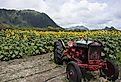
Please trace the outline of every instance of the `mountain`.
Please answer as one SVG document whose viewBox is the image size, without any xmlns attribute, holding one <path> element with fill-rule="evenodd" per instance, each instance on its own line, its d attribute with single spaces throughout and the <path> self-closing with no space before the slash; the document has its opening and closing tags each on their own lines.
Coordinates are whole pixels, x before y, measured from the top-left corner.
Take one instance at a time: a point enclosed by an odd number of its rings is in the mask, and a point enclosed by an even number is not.
<svg viewBox="0 0 121 82">
<path fill-rule="evenodd" d="M 0 9 L 0 24 L 7 24 L 16 26 L 21 27 L 38 27 L 42 28 L 50 26 L 55 28 L 59 27 L 59 28 L 61 27 L 57 25 L 47 14 L 38 12 L 33 10 L 14 10 Z"/>
<path fill-rule="evenodd" d="M 86 30 L 89 30 L 87 27 L 83 26 L 72 26 L 74 27 L 66 28 L 68 30 L 84 30 L 82 31 Z"/>
<path fill-rule="evenodd" d="M 111 26 L 112 27 L 107 27 L 107 26 L 102 30 L 117 30 L 118 31 L 115 27 Z"/>
</svg>

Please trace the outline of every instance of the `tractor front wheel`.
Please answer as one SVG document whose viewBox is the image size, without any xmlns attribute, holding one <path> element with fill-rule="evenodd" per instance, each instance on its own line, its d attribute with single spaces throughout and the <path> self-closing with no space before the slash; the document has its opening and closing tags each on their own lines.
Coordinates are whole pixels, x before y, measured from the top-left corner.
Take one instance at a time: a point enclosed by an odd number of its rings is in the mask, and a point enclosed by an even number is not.
<svg viewBox="0 0 121 82">
<path fill-rule="evenodd" d="M 82 74 L 81 70 L 77 64 L 73 61 L 70 61 L 67 65 L 66 71 L 68 80 L 70 81 L 68 82 L 81 82 L 82 80 Z"/>
<path fill-rule="evenodd" d="M 119 74 L 119 70 L 117 65 L 112 62 L 112 61 L 107 59 L 106 62 L 106 66 L 107 64 L 106 68 L 100 70 L 102 71 L 100 73 L 102 74 L 100 75 L 107 79 L 111 81 L 114 81 L 118 79 Z"/>
</svg>

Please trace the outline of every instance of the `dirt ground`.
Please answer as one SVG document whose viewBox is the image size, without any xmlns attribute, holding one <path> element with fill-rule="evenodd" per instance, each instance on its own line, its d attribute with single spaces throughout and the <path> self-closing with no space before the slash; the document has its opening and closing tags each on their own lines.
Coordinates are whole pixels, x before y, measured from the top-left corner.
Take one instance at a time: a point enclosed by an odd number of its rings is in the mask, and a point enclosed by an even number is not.
<svg viewBox="0 0 121 82">
<path fill-rule="evenodd" d="M 49 55 L 51 54 L 42 54 L 44 55 L 33 56 L 28 58 L 20 59 L 11 60 L 7 62 L 3 61 L 0 61 L 0 82 L 68 82 L 64 79 L 66 79 L 65 71 L 65 67 L 63 66 L 59 66 L 55 64 L 51 61 L 50 62 L 50 57 Z M 121 82 L 121 80 L 117 80 L 116 82 Z M 104 82 L 104 81 L 99 80 L 101 81 L 99 81 L 98 82 Z M 98 81 L 94 81 L 90 81 L 93 82 L 97 82 Z"/>
</svg>

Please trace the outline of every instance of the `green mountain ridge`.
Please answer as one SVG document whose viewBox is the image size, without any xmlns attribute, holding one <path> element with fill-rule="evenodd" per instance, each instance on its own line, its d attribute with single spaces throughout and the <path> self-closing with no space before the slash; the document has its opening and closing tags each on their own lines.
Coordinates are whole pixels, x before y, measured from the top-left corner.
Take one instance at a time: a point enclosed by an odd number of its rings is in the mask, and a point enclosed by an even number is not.
<svg viewBox="0 0 121 82">
<path fill-rule="evenodd" d="M 0 24 L 6 24 L 13 25 L 19 27 L 32 27 L 47 28 L 49 26 L 56 28 L 60 28 L 61 27 L 57 25 L 47 14 L 38 12 L 34 10 L 14 10 L 0 9 Z"/>
</svg>

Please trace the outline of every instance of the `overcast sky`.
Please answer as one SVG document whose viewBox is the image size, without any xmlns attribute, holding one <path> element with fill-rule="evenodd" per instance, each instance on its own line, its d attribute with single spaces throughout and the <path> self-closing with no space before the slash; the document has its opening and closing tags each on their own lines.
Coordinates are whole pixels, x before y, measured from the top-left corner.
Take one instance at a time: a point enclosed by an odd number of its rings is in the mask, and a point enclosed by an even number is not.
<svg viewBox="0 0 121 82">
<path fill-rule="evenodd" d="M 100 28 L 104 28 L 106 26 L 114 26 L 119 29 L 121 29 L 121 0 L 0 0 L 0 8 L 15 9 L 33 9 L 39 11 L 39 12 L 43 12 L 47 14 L 59 25 L 63 27 L 67 27 L 75 25 L 82 25 L 86 26 L 90 29 Z"/>
</svg>

